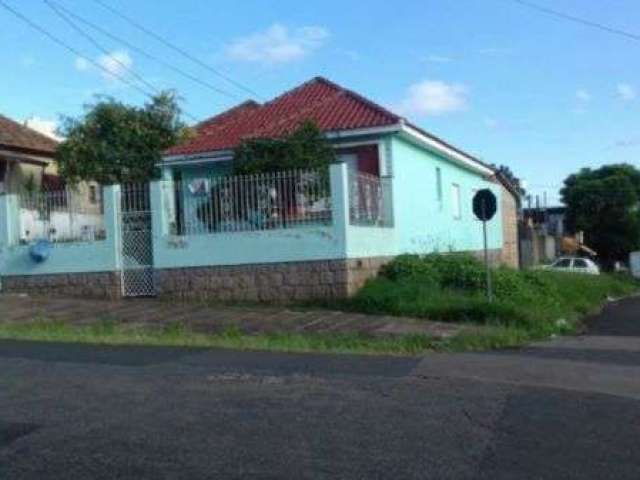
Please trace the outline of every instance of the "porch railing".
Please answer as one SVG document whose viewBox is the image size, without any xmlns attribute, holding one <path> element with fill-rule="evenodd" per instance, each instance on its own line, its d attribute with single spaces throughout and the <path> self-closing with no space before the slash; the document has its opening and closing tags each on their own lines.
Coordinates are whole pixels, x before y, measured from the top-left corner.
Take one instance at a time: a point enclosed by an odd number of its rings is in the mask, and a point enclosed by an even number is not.
<svg viewBox="0 0 640 480">
<path fill-rule="evenodd" d="M 349 175 L 349 197 L 350 221 L 351 225 L 367 226 L 390 227 L 393 225 L 393 218 L 391 210 L 391 178 L 383 178 L 362 172 L 351 172 Z"/>
<path fill-rule="evenodd" d="M 68 187 L 64 190 L 52 191 L 21 192 L 18 196 L 20 232 L 20 243 L 27 243 L 37 240 L 45 239 L 55 243 L 70 242 L 82 242 L 102 240 L 106 237 L 102 200 L 102 195 L 90 193 L 88 189 Z"/>
<path fill-rule="evenodd" d="M 331 199 L 328 171 L 312 170 L 295 170 L 262 174 L 184 179 L 173 183 L 175 218 L 170 228 L 177 235 L 194 235 L 237 232 L 246 232 L 293 228 L 311 225 L 329 224 L 332 220 Z"/>
</svg>

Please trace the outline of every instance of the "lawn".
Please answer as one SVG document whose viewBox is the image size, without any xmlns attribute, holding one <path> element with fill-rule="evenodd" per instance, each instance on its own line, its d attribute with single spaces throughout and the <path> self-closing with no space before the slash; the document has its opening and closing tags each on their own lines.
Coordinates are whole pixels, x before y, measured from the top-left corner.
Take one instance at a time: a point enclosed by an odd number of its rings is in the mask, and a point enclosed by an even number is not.
<svg viewBox="0 0 640 480">
<path fill-rule="evenodd" d="M 235 328 L 228 328 L 220 334 L 204 334 L 187 330 L 179 321 L 162 328 L 145 327 L 133 328 L 129 325 L 109 320 L 100 320 L 89 326 L 78 326 L 64 321 L 49 321 L 42 318 L 31 322 L 19 323 L 0 323 L 0 339 L 13 339 L 52 342 L 84 343 L 110 345 L 176 346 L 197 348 L 212 347 L 246 350 L 258 350 L 307 353 L 314 352 L 345 354 L 355 354 L 418 355 L 439 348 L 438 341 L 423 335 L 407 335 L 395 337 L 375 337 L 354 333 L 292 333 L 246 334 Z"/>
<path fill-rule="evenodd" d="M 291 352 L 313 352 L 357 354 L 418 355 L 434 351 L 472 351 L 519 346 L 529 342 L 578 331 L 585 315 L 596 312 L 611 299 L 627 296 L 639 292 L 640 284 L 629 277 L 610 275 L 593 276 L 539 271 L 518 271 L 506 268 L 495 269 L 493 273 L 495 300 L 488 301 L 485 294 L 485 272 L 482 264 L 471 256 L 453 255 L 401 256 L 384 268 L 378 278 L 370 280 L 354 298 L 323 305 L 333 309 L 457 323 L 464 326 L 458 334 L 447 338 L 435 338 L 419 334 L 392 336 L 376 336 L 348 331 L 320 333 L 289 331 L 246 333 L 236 327 L 226 328 L 218 333 L 203 333 L 190 330 L 179 320 L 163 325 L 132 325 L 108 318 L 97 319 L 90 325 L 80 325 L 44 317 L 21 323 L 0 322 L 0 338 L 119 345 L 143 345 L 229 348 L 243 350 L 267 350 Z"/>
<path fill-rule="evenodd" d="M 366 313 L 416 317 L 425 319 L 479 325 L 490 327 L 473 333 L 464 333 L 446 344 L 445 348 L 464 349 L 510 346 L 559 334 L 573 333 L 581 327 L 581 320 L 588 314 L 596 312 L 611 299 L 628 296 L 640 291 L 640 283 L 628 276 L 605 274 L 596 276 L 537 270 L 519 271 L 504 267 L 493 270 L 494 300 L 490 302 L 486 296 L 486 280 L 484 265 L 472 256 L 452 254 L 451 255 L 401 256 L 385 267 L 378 278 L 369 281 L 355 297 L 343 302 L 342 308 Z"/>
</svg>

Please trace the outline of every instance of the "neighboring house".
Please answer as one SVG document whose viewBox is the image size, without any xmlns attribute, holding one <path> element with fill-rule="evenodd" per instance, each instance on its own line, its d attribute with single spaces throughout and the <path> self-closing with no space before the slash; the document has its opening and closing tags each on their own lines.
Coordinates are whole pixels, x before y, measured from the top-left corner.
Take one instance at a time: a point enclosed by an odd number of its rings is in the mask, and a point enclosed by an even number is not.
<svg viewBox="0 0 640 480">
<path fill-rule="evenodd" d="M 39 238 L 58 240 L 76 236 L 86 238 L 102 228 L 93 220 L 101 216 L 100 187 L 94 182 L 84 182 L 68 188 L 59 176 L 54 157 L 58 142 L 26 126 L 0 115 L 0 193 L 16 193 L 19 199 L 21 225 L 19 235 L 22 242 L 29 242 Z M 70 210 L 82 215 L 81 222 L 76 225 L 70 225 Z"/>
<path fill-rule="evenodd" d="M 8 118 L 0 114 L 0 193 L 7 192 L 17 192 L 26 188 L 40 188 L 44 183 L 45 187 L 58 185 L 55 164 L 53 158 L 57 145 L 56 141 L 38 132 Z"/>
<path fill-rule="evenodd" d="M 523 209 L 523 217 L 520 230 L 520 246 L 522 253 L 522 266 L 530 266 L 550 262 L 562 255 L 576 255 L 587 256 L 595 258 L 597 253 L 584 244 L 583 232 L 573 232 L 568 229 L 566 221 L 567 208 L 562 206 L 548 207 L 527 208 Z"/>
<path fill-rule="evenodd" d="M 568 232 L 566 225 L 566 214 L 567 208 L 563 206 L 559 206 L 555 207 L 524 208 L 523 215 L 524 221 L 532 224 L 548 235 L 561 237 L 567 234 Z"/>
</svg>

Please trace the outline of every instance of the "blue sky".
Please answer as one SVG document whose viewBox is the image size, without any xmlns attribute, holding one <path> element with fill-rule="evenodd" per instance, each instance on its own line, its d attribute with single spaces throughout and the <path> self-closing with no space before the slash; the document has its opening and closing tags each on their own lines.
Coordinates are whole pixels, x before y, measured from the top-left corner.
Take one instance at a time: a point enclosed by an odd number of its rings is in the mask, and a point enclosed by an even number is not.
<svg viewBox="0 0 640 480">
<path fill-rule="evenodd" d="M 617 162 L 638 163 L 640 151 L 640 43 L 535 12 L 509 0 L 408 0 L 392 4 L 383 0 L 302 2 L 295 0 L 200 1 L 103 0 L 268 99 L 316 75 L 325 76 L 403 114 L 426 129 L 491 163 L 508 165 L 527 182 L 533 194 L 547 191 L 553 204 L 563 178 L 581 167 Z M 0 112 L 19 120 L 35 116 L 46 129 L 62 115 L 78 115 L 95 94 L 107 94 L 128 102 L 143 103 L 142 94 L 67 51 L 0 9 L 0 50 L 4 68 L 0 88 Z M 235 95 L 232 99 L 195 83 L 88 29 L 111 53 L 107 57 L 70 28 L 40 0 L 3 0 L 108 70 L 122 73 L 122 65 L 128 65 L 157 88 L 175 88 L 184 99 L 183 108 L 196 118 L 208 117 L 246 98 L 247 93 L 171 51 L 90 0 L 54 0 L 65 7 L 185 71 Z M 578 0 L 536 0 L 540 4 L 639 34 L 640 2 L 630 0 Z"/>
</svg>

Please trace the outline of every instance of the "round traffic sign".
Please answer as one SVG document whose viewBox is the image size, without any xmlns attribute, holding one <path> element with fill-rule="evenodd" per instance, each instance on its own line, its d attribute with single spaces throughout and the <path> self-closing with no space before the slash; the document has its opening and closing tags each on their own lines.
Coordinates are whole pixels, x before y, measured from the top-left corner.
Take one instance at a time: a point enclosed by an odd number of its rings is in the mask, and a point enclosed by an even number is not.
<svg viewBox="0 0 640 480">
<path fill-rule="evenodd" d="M 473 199 L 473 212 L 478 219 L 482 221 L 488 221 L 493 218 L 497 211 L 497 199 L 494 193 L 489 189 L 482 189 L 476 193 Z"/>
</svg>

